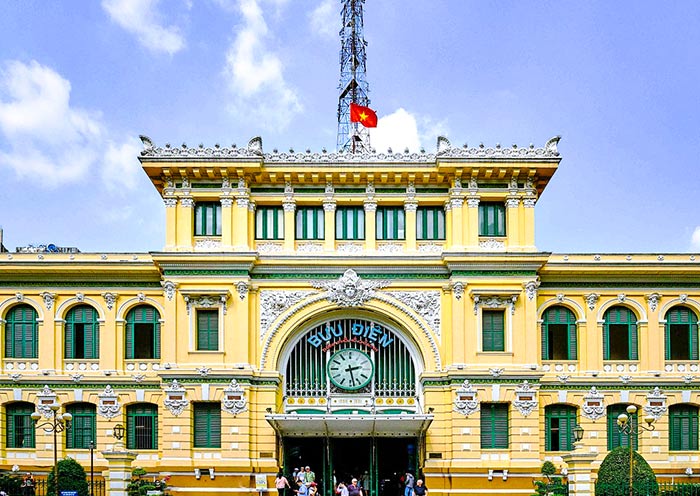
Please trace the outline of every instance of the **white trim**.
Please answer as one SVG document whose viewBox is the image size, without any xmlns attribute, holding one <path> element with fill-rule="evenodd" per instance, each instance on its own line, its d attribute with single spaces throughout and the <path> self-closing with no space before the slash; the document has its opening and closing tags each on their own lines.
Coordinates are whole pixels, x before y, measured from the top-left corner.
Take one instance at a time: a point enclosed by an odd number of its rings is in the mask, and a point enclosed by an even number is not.
<svg viewBox="0 0 700 496">
<path fill-rule="evenodd" d="M 578 315 L 575 315 L 577 323 L 585 323 L 586 321 L 585 314 L 586 316 L 585 310 L 575 301 L 569 298 L 564 297 L 561 300 L 557 298 L 552 298 L 544 302 L 538 307 L 537 312 L 538 317 L 542 323 L 543 312 L 552 306 L 559 305 L 568 308 L 564 303 L 574 307 L 578 313 Z"/>
<path fill-rule="evenodd" d="M 619 305 L 625 307 L 632 307 L 638 311 L 638 317 L 637 324 L 648 324 L 648 317 L 646 311 L 642 305 L 632 298 L 626 298 L 621 302 L 619 298 L 615 297 L 607 300 L 599 305 L 596 319 L 600 324 L 600 322 L 604 323 L 604 315 L 608 308 Z"/>
<path fill-rule="evenodd" d="M 61 305 L 56 308 L 55 313 L 55 320 L 61 320 L 65 321 L 65 315 L 73 306 L 77 306 L 83 304 L 92 303 L 89 305 L 98 310 L 99 320 L 104 321 L 106 318 L 104 314 L 104 310 L 99 303 L 95 300 L 91 298 L 84 297 L 81 302 L 77 297 L 73 297 L 61 303 Z"/>
<path fill-rule="evenodd" d="M 679 298 L 674 298 L 668 302 L 663 305 L 659 310 L 658 317 L 659 315 L 659 323 L 666 323 L 665 315 L 672 307 L 677 306 L 686 306 L 691 308 L 695 311 L 696 317 L 700 312 L 700 302 L 696 300 L 691 298 L 686 298 L 685 302 Z"/>
</svg>

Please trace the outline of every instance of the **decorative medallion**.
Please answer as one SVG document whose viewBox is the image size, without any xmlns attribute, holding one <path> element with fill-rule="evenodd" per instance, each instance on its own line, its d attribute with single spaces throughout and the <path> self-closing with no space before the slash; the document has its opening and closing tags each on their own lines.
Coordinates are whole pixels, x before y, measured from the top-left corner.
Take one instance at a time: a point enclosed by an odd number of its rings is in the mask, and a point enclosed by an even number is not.
<svg viewBox="0 0 700 496">
<path fill-rule="evenodd" d="M 452 284 L 452 290 L 454 295 L 457 300 L 461 300 L 462 297 L 464 293 L 465 288 L 465 284 L 461 281 L 457 281 Z"/>
<path fill-rule="evenodd" d="M 178 285 L 177 283 L 170 281 L 162 281 L 161 284 L 164 290 L 164 294 L 170 302 L 173 298 Z"/>
<path fill-rule="evenodd" d="M 348 269 L 338 280 L 333 282 L 323 281 L 312 281 L 311 284 L 314 288 L 326 291 L 328 301 L 336 304 L 341 307 L 357 307 L 361 306 L 374 297 L 375 290 L 388 286 L 390 282 L 385 280 L 369 281 L 365 281 L 360 278 L 354 270 Z"/>
<path fill-rule="evenodd" d="M 132 376 L 133 380 L 137 383 L 141 383 L 144 380 L 146 376 L 143 374 L 135 374 Z"/>
<path fill-rule="evenodd" d="M 239 297 L 242 301 L 247 296 L 250 286 L 247 282 L 243 281 L 238 281 L 236 284 L 236 288 L 239 295 Z"/>
<path fill-rule="evenodd" d="M 176 378 L 172 382 L 165 390 L 166 398 L 164 401 L 164 405 L 173 415 L 178 416 L 182 413 L 189 403 L 185 398 L 186 396 L 186 389 L 180 385 Z"/>
<path fill-rule="evenodd" d="M 649 415 L 653 416 L 657 421 L 663 415 L 664 415 L 667 409 L 667 398 L 660 389 L 659 387 L 655 387 L 647 396 L 647 403 L 644 407 L 644 411 Z"/>
<path fill-rule="evenodd" d="M 537 289 L 540 284 L 539 277 L 537 279 L 530 281 L 524 283 L 523 286 L 525 290 L 528 299 L 531 300 L 536 296 Z"/>
<path fill-rule="evenodd" d="M 504 373 L 505 369 L 503 368 L 491 368 L 490 367 L 489 372 L 493 377 L 497 378 Z"/>
<path fill-rule="evenodd" d="M 457 389 L 454 404 L 454 411 L 467 416 L 479 410 L 478 392 L 469 382 L 469 380 L 464 380 L 463 384 Z"/>
<path fill-rule="evenodd" d="M 107 385 L 104 391 L 98 395 L 99 400 L 97 408 L 97 413 L 105 418 L 110 419 L 117 417 L 120 413 L 121 406 L 118 400 L 118 396 L 114 391 L 110 385 Z"/>
<path fill-rule="evenodd" d="M 595 308 L 596 304 L 598 301 L 600 296 L 595 293 L 591 293 L 584 296 L 584 297 L 588 306 L 589 310 L 593 310 Z"/>
<path fill-rule="evenodd" d="M 53 412 L 50 407 L 57 402 L 57 396 L 55 392 L 46 384 L 41 391 L 37 395 L 38 404 L 37 405 L 37 409 L 45 418 L 49 419 L 53 417 Z"/>
<path fill-rule="evenodd" d="M 592 386 L 588 394 L 584 398 L 582 409 L 582 416 L 595 421 L 605 415 L 604 395 L 598 392 L 596 387 Z"/>
<path fill-rule="evenodd" d="M 43 292 L 38 295 L 42 297 L 42 298 L 47 309 L 47 310 L 51 310 L 55 301 L 56 293 Z"/>
<path fill-rule="evenodd" d="M 222 403 L 222 410 L 235 416 L 247 410 L 247 401 L 245 397 L 245 392 L 235 379 L 232 379 L 230 384 L 224 391 L 224 397 Z"/>
<path fill-rule="evenodd" d="M 101 295 L 103 298 L 108 309 L 112 310 L 116 302 L 116 301 L 118 294 L 116 293 L 110 292 L 106 292 Z"/>
<path fill-rule="evenodd" d="M 646 299 L 652 312 L 656 310 L 658 304 L 662 296 L 658 293 L 652 293 L 648 295 L 646 295 Z"/>
<path fill-rule="evenodd" d="M 537 396 L 537 391 L 531 386 L 527 380 L 524 380 L 522 384 L 516 387 L 515 391 L 516 399 L 513 403 L 516 408 L 521 414 L 526 417 L 536 409 L 538 405 Z"/>
<path fill-rule="evenodd" d="M 208 367 L 204 366 L 203 366 L 194 369 L 199 373 L 199 375 L 203 377 L 207 377 L 211 371 L 212 369 Z"/>
</svg>

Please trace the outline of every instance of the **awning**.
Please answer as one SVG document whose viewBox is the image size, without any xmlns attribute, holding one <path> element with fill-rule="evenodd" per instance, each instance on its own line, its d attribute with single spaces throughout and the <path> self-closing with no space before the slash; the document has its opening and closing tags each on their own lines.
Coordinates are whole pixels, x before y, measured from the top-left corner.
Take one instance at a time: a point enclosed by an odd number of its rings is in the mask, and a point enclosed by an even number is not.
<svg viewBox="0 0 700 496">
<path fill-rule="evenodd" d="M 298 437 L 324 436 L 331 437 L 417 437 L 421 435 L 427 430 L 435 415 L 415 414 L 374 414 L 350 415 L 298 414 L 267 414 L 266 419 L 276 431 L 283 436 Z"/>
</svg>

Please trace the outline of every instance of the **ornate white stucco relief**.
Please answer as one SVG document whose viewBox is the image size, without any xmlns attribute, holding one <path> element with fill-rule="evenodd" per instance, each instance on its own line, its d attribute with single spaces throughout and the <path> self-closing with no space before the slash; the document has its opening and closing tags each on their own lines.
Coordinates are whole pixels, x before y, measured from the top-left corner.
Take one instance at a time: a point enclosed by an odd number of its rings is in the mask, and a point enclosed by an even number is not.
<svg viewBox="0 0 700 496">
<path fill-rule="evenodd" d="M 317 292 L 313 291 L 290 291 L 264 290 L 260 292 L 260 337 L 261 341 L 270 328 L 273 322 L 285 311 L 307 297 Z"/>
<path fill-rule="evenodd" d="M 419 314 L 428 324 L 433 333 L 439 338 L 441 337 L 441 296 L 439 291 L 387 291 L 385 293 L 395 298 Z"/>
</svg>

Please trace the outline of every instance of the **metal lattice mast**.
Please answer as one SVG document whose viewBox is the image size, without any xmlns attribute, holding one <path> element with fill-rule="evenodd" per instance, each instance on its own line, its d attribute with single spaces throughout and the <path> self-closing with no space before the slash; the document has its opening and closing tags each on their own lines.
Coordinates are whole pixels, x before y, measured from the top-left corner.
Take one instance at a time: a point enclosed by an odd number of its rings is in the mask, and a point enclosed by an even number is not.
<svg viewBox="0 0 700 496">
<path fill-rule="evenodd" d="M 356 152 L 371 151 L 369 130 L 357 123 L 350 123 L 350 102 L 369 107 L 370 101 L 368 97 L 369 87 L 366 78 L 366 48 L 367 43 L 364 39 L 363 16 L 363 5 L 365 0 L 341 0 L 343 5 L 341 14 L 343 24 L 340 33 L 341 40 L 340 61 L 341 68 L 339 88 L 337 150 Z"/>
</svg>

